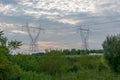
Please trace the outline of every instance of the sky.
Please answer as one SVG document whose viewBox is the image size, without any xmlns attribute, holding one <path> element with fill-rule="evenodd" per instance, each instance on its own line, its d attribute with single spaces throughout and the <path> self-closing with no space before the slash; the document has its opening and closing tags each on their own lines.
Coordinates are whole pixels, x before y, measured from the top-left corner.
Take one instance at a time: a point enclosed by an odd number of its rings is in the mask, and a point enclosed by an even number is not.
<svg viewBox="0 0 120 80">
<path fill-rule="evenodd" d="M 70 49 L 74 48 L 77 49 L 81 49 L 83 48 L 82 44 L 82 39 L 79 28 L 85 29 L 89 29 L 88 46 L 89 49 L 102 49 L 102 44 L 108 35 L 115 35 L 120 34 L 120 9 L 119 4 L 120 6 L 120 1 L 118 0 L 0 0 L 0 29 L 5 31 L 4 32 L 6 37 L 7 36 L 9 41 L 15 39 L 23 42 L 23 45 L 20 50 L 25 51 L 27 51 L 29 47 L 30 43 L 30 38 L 27 31 L 26 23 L 30 24 L 28 25 L 30 26 L 44 29 L 45 30 L 41 30 L 38 40 L 38 44 L 40 51 L 44 51 L 46 49 Z M 38 32 L 38 29 L 32 28 L 29 27 L 32 36 L 34 39 Z"/>
</svg>

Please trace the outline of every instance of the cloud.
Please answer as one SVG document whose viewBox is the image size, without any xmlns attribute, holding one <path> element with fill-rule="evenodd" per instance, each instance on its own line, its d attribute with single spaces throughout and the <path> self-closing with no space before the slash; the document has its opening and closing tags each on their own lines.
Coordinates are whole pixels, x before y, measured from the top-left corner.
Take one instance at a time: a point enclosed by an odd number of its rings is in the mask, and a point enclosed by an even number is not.
<svg viewBox="0 0 120 80">
<path fill-rule="evenodd" d="M 26 35 L 28 33 L 23 31 L 17 30 L 12 30 L 11 32 L 13 33 L 17 33 Z"/>
<path fill-rule="evenodd" d="M 36 1 L 30 0 L 23 0 L 25 1 L 21 1 L 20 0 L 19 5 L 24 6 L 24 11 L 26 15 L 27 12 L 27 14 L 31 14 L 31 16 L 35 16 L 35 18 L 37 13 L 38 17 L 40 15 L 47 15 L 45 14 L 49 15 L 48 14 L 54 15 L 58 14 L 56 15 L 70 15 L 68 14 L 79 12 L 77 13 L 82 12 L 87 12 L 95 10 L 92 8 L 95 8 L 91 3 L 90 1 L 86 2 L 88 1 L 84 1 L 72 0 L 71 1 L 67 0 L 63 1 L 65 0 L 60 1 L 62 0 L 50 0 L 44 1 L 34 0 Z M 29 11 L 31 13 L 28 13 Z"/>
<path fill-rule="evenodd" d="M 52 42 L 48 41 L 50 42 L 45 41 L 41 41 L 37 43 L 40 44 L 38 45 L 47 49 L 51 49 L 49 48 L 54 49 L 60 49 L 69 48 L 67 46 L 61 43 L 57 42 L 54 42 L 50 41 Z"/>
<path fill-rule="evenodd" d="M 0 13 L 1 13 L 8 16 L 13 16 L 14 15 L 15 16 L 17 12 L 17 6 L 14 4 L 17 4 L 17 2 L 13 0 L 9 1 L 11 0 L 4 0 L 0 1 Z"/>
<path fill-rule="evenodd" d="M 80 22 L 79 20 L 67 19 L 59 19 L 58 22 L 69 24 L 75 25 L 76 24 Z"/>
<path fill-rule="evenodd" d="M 40 8 L 48 10 L 55 9 L 67 12 L 78 12 L 87 11 L 88 8 L 89 10 L 89 7 L 92 11 L 92 3 L 91 5 L 90 1 L 76 0 L 69 0 L 71 1 L 67 0 L 49 0 L 45 1 L 37 1 L 37 2 L 34 7 L 35 8 Z M 84 5 L 85 4 L 87 5 Z"/>
<path fill-rule="evenodd" d="M 85 1 L 81 0 L 69 0 L 71 1 L 67 0 L 45 0 L 47 1 L 39 0 L 21 0 L 15 1 L 17 0 L 14 0 L 10 1 L 4 1 L 9 3 L 10 6 L 10 4 L 13 5 L 12 3 L 16 3 L 16 2 L 18 3 L 17 6 L 14 4 L 14 7 L 18 7 L 16 8 L 22 11 L 25 11 L 26 14 L 26 11 L 29 11 L 33 13 L 39 12 L 38 16 L 39 14 L 40 16 L 40 12 L 46 11 L 46 13 L 48 12 L 49 14 L 52 10 L 52 13 L 55 13 L 56 11 L 60 14 L 59 15 L 63 14 L 61 15 L 67 15 L 77 13 L 83 12 L 94 13 L 98 14 L 98 13 L 106 11 L 104 10 L 109 10 L 110 12 L 110 10 L 118 12 L 119 10 L 120 9 L 116 10 L 115 11 L 116 7 L 118 7 L 120 3 L 119 4 L 119 0 L 106 0 L 101 2 L 101 0 L 83 0 Z M 9 9 L 12 9 L 13 11 L 15 10 L 12 6 L 12 8 Z M 106 5 L 109 7 L 104 6 Z M 8 5 L 7 6 L 8 8 Z"/>
<path fill-rule="evenodd" d="M 118 7 L 120 4 L 119 0 L 106 0 L 102 1 L 99 1 L 99 3 L 96 3 L 96 7 L 98 10 L 98 12 L 104 15 L 114 15 L 120 13 L 120 8 Z"/>
<path fill-rule="evenodd" d="M 54 16 L 57 15 L 59 14 L 56 12 L 52 12 L 54 13 L 50 12 L 42 11 L 30 10 L 24 10 L 24 14 L 27 15 L 37 18 L 41 18 L 39 17 L 46 15 L 44 16 L 51 15 L 51 16 L 54 15 Z"/>
</svg>

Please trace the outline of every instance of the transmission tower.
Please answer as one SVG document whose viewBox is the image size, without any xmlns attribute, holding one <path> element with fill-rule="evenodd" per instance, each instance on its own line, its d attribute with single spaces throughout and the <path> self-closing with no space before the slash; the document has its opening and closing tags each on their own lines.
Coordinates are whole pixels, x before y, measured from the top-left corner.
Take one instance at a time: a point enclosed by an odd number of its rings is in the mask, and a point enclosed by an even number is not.
<svg viewBox="0 0 120 80">
<path fill-rule="evenodd" d="M 29 51 L 30 53 L 39 52 L 39 51 L 38 42 L 37 44 L 38 40 L 41 30 L 45 30 L 40 27 L 42 26 L 38 27 L 34 27 L 30 26 L 29 25 L 27 22 L 25 27 L 27 28 L 27 32 L 29 36 L 30 40 L 30 44 Z M 33 31 L 35 32 L 32 32 Z"/>
<path fill-rule="evenodd" d="M 89 29 L 85 29 L 80 27 L 79 29 L 82 41 L 82 49 L 86 50 L 87 52 L 88 48 L 88 42 L 90 31 Z"/>
</svg>

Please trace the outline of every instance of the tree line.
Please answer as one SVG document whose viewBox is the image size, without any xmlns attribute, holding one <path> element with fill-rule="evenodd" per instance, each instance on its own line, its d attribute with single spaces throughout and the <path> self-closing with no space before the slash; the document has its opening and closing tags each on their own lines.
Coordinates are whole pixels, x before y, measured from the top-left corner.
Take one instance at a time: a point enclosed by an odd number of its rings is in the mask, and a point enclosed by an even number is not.
<svg viewBox="0 0 120 80">
<path fill-rule="evenodd" d="M 40 56 L 41 56 L 45 54 L 46 51 L 47 52 L 58 51 L 62 54 L 67 55 L 84 55 L 92 53 L 101 54 L 103 54 L 103 50 L 102 49 L 96 50 L 93 49 L 89 50 L 85 51 L 87 50 L 74 49 L 68 49 L 58 50 L 54 50 L 48 49 L 50 50 L 46 50 L 45 52 L 35 53 L 31 55 Z"/>
</svg>

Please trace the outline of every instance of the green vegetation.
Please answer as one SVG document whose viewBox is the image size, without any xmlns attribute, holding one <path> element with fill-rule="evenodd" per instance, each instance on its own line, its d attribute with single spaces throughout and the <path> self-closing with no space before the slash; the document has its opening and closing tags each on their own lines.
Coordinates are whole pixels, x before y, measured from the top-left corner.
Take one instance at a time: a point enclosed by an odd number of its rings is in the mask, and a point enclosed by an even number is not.
<svg viewBox="0 0 120 80">
<path fill-rule="evenodd" d="M 108 65 L 110 66 L 111 70 L 117 73 L 120 73 L 120 35 L 116 35 L 118 36 L 108 36 L 106 40 L 104 41 L 103 46 L 105 54 L 105 58 Z"/>
<path fill-rule="evenodd" d="M 16 65 L 10 61 L 9 62 L 9 58 L 11 58 L 11 55 L 9 54 L 10 52 L 10 48 L 14 46 L 15 46 L 14 49 L 16 49 L 20 47 L 18 46 L 22 43 L 18 41 L 13 41 L 11 42 L 16 42 L 17 43 L 10 46 L 9 44 L 13 44 L 10 42 L 8 42 L 9 43 L 7 47 L 7 43 L 7 38 L 2 35 L 4 34 L 3 31 L 0 31 L 0 80 L 19 80 L 20 78 L 20 76 L 19 76 L 21 72 L 21 70 L 18 65 Z"/>
<path fill-rule="evenodd" d="M 66 56 L 66 54 L 68 55 L 69 50 L 63 50 L 65 51 L 58 50 L 54 50 L 46 51 L 46 53 L 45 54 L 41 56 L 27 55 L 24 54 L 10 55 L 11 50 L 15 50 L 17 47 L 18 49 L 21 44 L 21 42 L 14 40 L 16 41 L 11 41 L 7 43 L 9 43 L 8 46 L 6 44 L 8 39 L 3 36 L 3 32 L 1 32 L 0 35 L 0 80 L 120 80 L 120 74 L 114 74 L 110 69 L 112 68 L 108 66 L 111 66 L 106 64 L 106 59 L 108 63 L 109 59 L 108 61 L 105 54 L 105 59 L 104 56 L 89 56 L 88 54 L 84 55 L 81 53 L 79 53 L 80 51 L 81 50 L 71 50 L 71 52 L 75 52 L 76 51 L 80 54 L 79 55 L 71 57 L 72 56 Z M 107 52 L 106 48 L 105 51 L 106 52 Z M 65 54 L 63 53 L 64 51 L 65 53 Z M 73 54 L 76 55 L 76 53 Z M 111 56 L 110 58 L 112 59 Z M 93 51 L 94 53 L 94 50 Z"/>
</svg>

